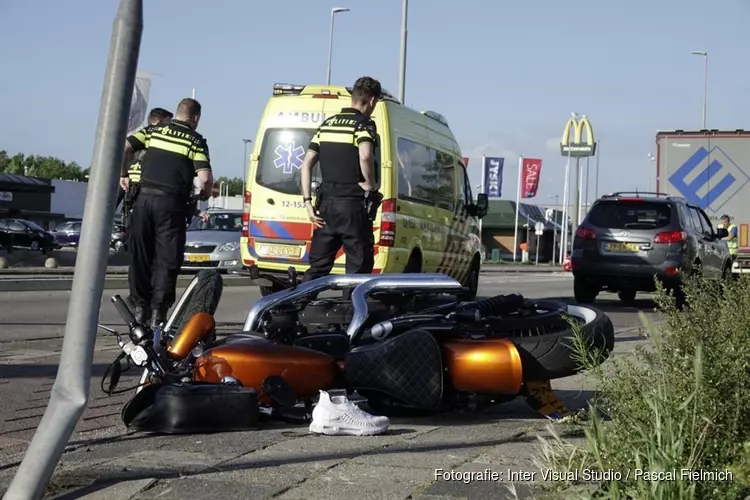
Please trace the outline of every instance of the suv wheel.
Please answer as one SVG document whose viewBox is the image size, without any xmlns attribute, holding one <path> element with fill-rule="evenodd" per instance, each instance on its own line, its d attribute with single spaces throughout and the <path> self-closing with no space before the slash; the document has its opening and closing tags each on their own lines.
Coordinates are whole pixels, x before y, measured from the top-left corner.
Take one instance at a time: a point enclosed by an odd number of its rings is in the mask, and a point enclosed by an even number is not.
<svg viewBox="0 0 750 500">
<path fill-rule="evenodd" d="M 590 303 L 594 302 L 599 292 L 598 288 L 594 286 L 591 282 L 578 277 L 574 277 L 574 296 L 577 302 L 582 303 Z"/>
<path fill-rule="evenodd" d="M 618 292 L 618 296 L 621 301 L 626 302 L 633 302 L 635 299 L 637 291 L 633 290 L 621 290 L 619 291 Z"/>
</svg>

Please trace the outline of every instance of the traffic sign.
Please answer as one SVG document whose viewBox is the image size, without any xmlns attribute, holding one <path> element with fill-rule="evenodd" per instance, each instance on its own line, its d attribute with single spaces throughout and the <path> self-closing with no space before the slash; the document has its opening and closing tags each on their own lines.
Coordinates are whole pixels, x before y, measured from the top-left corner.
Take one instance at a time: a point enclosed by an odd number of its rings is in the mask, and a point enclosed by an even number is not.
<svg viewBox="0 0 750 500">
<path fill-rule="evenodd" d="M 554 215 L 554 209 L 551 208 L 547 208 L 545 211 L 545 220 L 547 221 L 551 221 Z"/>
<path fill-rule="evenodd" d="M 542 222 L 537 222 L 535 226 L 535 234 L 538 235 L 543 235 L 545 227 L 545 224 Z"/>
</svg>

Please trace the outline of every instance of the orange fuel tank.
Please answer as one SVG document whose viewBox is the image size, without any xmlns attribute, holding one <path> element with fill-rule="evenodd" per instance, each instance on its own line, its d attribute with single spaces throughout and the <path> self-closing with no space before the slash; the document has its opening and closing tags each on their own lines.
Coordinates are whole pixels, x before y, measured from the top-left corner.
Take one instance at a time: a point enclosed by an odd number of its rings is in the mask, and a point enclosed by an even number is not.
<svg viewBox="0 0 750 500">
<path fill-rule="evenodd" d="M 305 348 L 274 343 L 263 338 L 231 340 L 231 337 L 228 342 L 207 351 L 195 361 L 194 380 L 217 383 L 224 377 L 235 377 L 243 386 L 258 389 L 261 403 L 269 403 L 268 399 L 262 392 L 262 383 L 268 377 L 274 375 L 282 377 L 290 386 L 299 399 L 308 398 L 317 395 L 319 390 L 325 390 L 343 387 L 340 382 L 338 366 L 334 358 L 324 353 Z"/>
<path fill-rule="evenodd" d="M 193 315 L 182 330 L 167 348 L 167 353 L 169 357 L 175 360 L 181 360 L 186 358 L 191 352 L 199 340 L 207 341 L 215 331 L 215 318 L 210 314 L 201 312 Z"/>
<path fill-rule="evenodd" d="M 521 359 L 517 349 L 514 344 L 506 339 L 458 339 L 445 342 L 442 347 L 445 361 L 452 384 L 458 391 L 475 393 L 515 395 L 519 393 L 523 382 L 523 375 Z"/>
</svg>

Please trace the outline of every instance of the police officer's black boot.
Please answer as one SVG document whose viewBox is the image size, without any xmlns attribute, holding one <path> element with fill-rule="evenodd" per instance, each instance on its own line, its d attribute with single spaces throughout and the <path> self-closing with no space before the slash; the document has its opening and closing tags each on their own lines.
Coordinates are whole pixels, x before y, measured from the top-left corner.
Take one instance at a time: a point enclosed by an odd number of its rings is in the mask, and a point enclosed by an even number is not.
<svg viewBox="0 0 750 500">
<path fill-rule="evenodd" d="M 151 318 L 151 308 L 148 306 L 143 306 L 136 304 L 134 307 L 134 314 L 136 322 L 144 325 L 148 323 Z"/>
<path fill-rule="evenodd" d="M 153 314 L 151 325 L 152 329 L 157 327 L 166 322 L 167 318 L 167 311 L 159 308 L 155 308 Z"/>
</svg>

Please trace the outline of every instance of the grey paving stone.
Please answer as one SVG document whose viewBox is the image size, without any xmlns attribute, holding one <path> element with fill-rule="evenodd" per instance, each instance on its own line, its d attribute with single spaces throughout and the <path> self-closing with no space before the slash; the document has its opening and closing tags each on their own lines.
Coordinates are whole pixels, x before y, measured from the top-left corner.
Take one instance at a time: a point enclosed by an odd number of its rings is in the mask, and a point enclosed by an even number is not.
<svg viewBox="0 0 750 500">
<path fill-rule="evenodd" d="M 253 500 L 270 498 L 281 490 L 278 486 L 271 484 L 250 484 L 224 480 L 218 477 L 208 478 L 204 477 L 198 478 L 190 477 L 188 478 L 159 481 L 155 486 L 135 496 L 131 500 L 149 500 L 153 499 L 166 500 L 183 500 L 187 498 L 200 499 L 211 499 L 222 498 L 228 500 Z"/>
<path fill-rule="evenodd" d="M 378 499 L 391 500 L 408 497 L 415 489 L 431 481 L 431 474 L 428 470 L 399 467 L 372 466 L 352 463 L 346 463 L 329 470 L 324 474 L 308 480 L 277 497 L 280 500 L 325 500 L 351 498 L 362 500 Z"/>
</svg>

